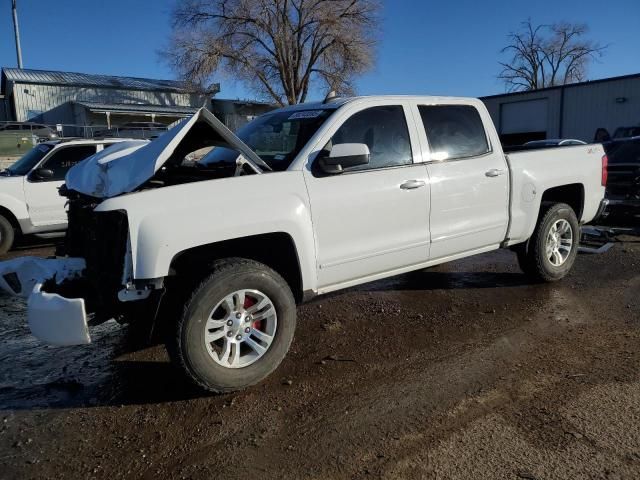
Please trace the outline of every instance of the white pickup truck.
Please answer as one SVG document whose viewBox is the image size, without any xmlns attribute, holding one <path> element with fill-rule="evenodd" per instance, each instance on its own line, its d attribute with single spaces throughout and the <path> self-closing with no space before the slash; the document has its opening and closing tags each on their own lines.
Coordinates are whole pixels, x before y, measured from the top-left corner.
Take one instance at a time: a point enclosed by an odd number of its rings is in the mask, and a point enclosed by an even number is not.
<svg viewBox="0 0 640 480">
<path fill-rule="evenodd" d="M 63 184 L 66 173 L 74 165 L 109 146 L 125 139 L 96 140 L 92 139 L 66 139 L 46 141 L 37 145 L 8 168 L 0 172 L 0 254 L 6 253 L 13 245 L 15 238 L 21 235 L 56 236 L 63 234 L 67 224 L 67 215 L 65 209 L 66 198 L 59 196 L 58 190 Z"/>
<path fill-rule="evenodd" d="M 214 392 L 233 391 L 261 381 L 277 367 L 289 349 L 296 325 L 296 304 L 317 295 L 500 248 L 513 247 L 523 270 L 535 280 L 554 281 L 566 276 L 576 259 L 581 224 L 593 220 L 604 206 L 606 158 L 601 144 L 504 154 L 495 128 L 482 102 L 471 98 L 377 96 L 339 99 L 284 108 L 259 117 L 234 135 L 205 109 L 145 146 L 124 142 L 77 165 L 67 174 L 65 194 L 69 201 L 69 226 L 64 253 L 52 260 L 22 258 L 0 264 L 0 285 L 7 291 L 29 297 L 28 320 L 33 333 L 46 342 L 61 345 L 90 343 L 89 325 L 114 318 L 124 322 L 147 322 L 164 335 L 171 356 L 195 384 Z M 215 148 L 197 163 L 188 162 L 189 153 L 209 145 Z"/>
</svg>

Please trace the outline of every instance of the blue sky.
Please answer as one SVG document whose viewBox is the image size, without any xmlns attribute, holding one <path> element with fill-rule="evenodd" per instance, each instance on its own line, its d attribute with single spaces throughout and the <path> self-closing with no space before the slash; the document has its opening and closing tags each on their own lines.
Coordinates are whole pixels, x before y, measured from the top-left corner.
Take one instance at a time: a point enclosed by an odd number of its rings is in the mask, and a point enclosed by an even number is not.
<svg viewBox="0 0 640 480">
<path fill-rule="evenodd" d="M 499 54 L 508 33 L 529 17 L 536 23 L 548 23 L 560 20 L 588 23 L 591 28 L 590 38 L 610 46 L 601 63 L 591 65 L 588 78 L 594 79 L 640 72 L 640 0 L 557 0 L 553 1 L 493 0 L 420 1 L 386 0 L 384 4 L 380 43 L 375 70 L 357 80 L 358 93 L 439 94 L 478 96 L 504 92 L 504 87 L 497 79 Z M 174 73 L 158 59 L 157 52 L 166 42 L 170 32 L 169 13 L 174 0 L 111 0 L 107 1 L 67 0 L 18 0 L 24 67 L 158 78 L 174 78 Z M 0 66 L 16 66 L 11 17 L 10 0 L 0 0 Z M 221 98 L 252 98 L 251 94 L 231 78 L 219 77 L 222 88 Z"/>
</svg>

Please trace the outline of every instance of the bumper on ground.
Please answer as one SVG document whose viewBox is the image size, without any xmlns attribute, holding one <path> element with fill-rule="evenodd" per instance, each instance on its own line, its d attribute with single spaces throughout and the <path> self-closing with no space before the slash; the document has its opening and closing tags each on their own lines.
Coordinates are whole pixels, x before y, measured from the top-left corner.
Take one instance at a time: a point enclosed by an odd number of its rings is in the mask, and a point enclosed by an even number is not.
<svg viewBox="0 0 640 480">
<path fill-rule="evenodd" d="M 45 259 L 33 257 L 22 257 L 0 263 L 0 289 L 12 295 L 28 298 L 28 324 L 34 336 L 48 344 L 63 346 L 86 344 L 91 342 L 89 333 L 84 298 L 66 298 L 58 294 L 44 291 L 42 286 L 47 282 L 54 282 L 58 284 L 81 275 L 85 267 L 85 261 L 81 258 L 65 258 Z"/>
<path fill-rule="evenodd" d="M 32 334 L 42 341 L 51 345 L 64 346 L 87 344 L 91 342 L 89 333 L 84 298 L 65 298 L 59 295 L 42 291 L 42 284 L 37 283 L 28 299 L 28 323 Z"/>
</svg>

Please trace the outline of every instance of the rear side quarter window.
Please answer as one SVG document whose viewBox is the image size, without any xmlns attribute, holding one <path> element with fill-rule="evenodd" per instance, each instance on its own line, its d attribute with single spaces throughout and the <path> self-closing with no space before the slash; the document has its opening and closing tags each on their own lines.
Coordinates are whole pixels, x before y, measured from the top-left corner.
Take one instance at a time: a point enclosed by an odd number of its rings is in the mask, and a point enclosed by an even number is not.
<svg viewBox="0 0 640 480">
<path fill-rule="evenodd" d="M 475 107 L 468 105 L 438 105 L 434 106 L 422 106 L 418 107 L 430 147 L 432 160 L 444 160 L 459 159 L 483 155 L 489 153 L 490 149 L 483 123 L 478 111 Z"/>
</svg>

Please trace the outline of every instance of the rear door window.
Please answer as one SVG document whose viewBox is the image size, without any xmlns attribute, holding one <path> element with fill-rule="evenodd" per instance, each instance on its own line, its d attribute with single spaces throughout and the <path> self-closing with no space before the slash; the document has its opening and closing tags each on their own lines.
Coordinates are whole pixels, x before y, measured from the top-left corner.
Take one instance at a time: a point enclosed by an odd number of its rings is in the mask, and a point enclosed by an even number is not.
<svg viewBox="0 0 640 480">
<path fill-rule="evenodd" d="M 482 120 L 476 108 L 469 105 L 439 105 L 435 106 L 418 106 L 430 147 L 432 160 L 446 160 L 466 158 L 483 155 L 490 152 L 490 149 Z"/>
</svg>

